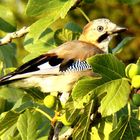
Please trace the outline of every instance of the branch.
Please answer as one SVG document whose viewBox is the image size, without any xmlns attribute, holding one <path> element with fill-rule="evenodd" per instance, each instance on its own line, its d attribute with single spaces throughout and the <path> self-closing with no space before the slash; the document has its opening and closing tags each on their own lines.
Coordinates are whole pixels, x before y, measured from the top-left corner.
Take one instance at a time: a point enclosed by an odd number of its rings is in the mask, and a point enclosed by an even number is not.
<svg viewBox="0 0 140 140">
<path fill-rule="evenodd" d="M 21 28 L 21 29 L 17 31 L 12 33 L 8 33 L 5 37 L 0 40 L 0 46 L 10 43 L 13 39 L 22 37 L 23 36 L 29 32 L 29 27 L 25 27 Z"/>
</svg>

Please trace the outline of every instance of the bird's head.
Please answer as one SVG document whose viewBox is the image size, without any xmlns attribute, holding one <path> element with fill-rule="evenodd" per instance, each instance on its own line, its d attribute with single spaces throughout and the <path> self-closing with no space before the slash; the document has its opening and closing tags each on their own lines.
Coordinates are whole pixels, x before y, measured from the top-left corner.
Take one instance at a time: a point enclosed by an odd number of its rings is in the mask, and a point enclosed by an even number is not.
<svg viewBox="0 0 140 140">
<path fill-rule="evenodd" d="M 83 32 L 80 37 L 79 40 L 94 44 L 101 49 L 106 53 L 108 53 L 108 47 L 109 43 L 113 37 L 114 36 L 121 32 L 126 31 L 126 28 L 118 26 L 112 22 L 108 19 L 104 18 L 100 18 L 102 19 L 97 19 L 90 22 L 84 27 Z"/>
</svg>

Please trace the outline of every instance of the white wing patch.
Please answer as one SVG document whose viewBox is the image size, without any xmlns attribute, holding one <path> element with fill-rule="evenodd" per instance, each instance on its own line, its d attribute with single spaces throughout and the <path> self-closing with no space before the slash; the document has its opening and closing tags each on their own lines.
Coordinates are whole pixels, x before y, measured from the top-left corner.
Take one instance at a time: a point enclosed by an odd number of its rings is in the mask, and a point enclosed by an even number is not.
<svg viewBox="0 0 140 140">
<path fill-rule="evenodd" d="M 59 70 L 60 64 L 55 66 L 52 66 L 48 63 L 50 62 L 47 62 L 38 66 L 39 70 L 32 72 L 30 72 L 22 74 L 18 74 L 14 76 L 13 76 L 10 78 L 9 79 L 11 80 L 23 78 L 29 77 L 37 75 L 47 75 L 56 74 L 60 74 L 61 72 Z"/>
<path fill-rule="evenodd" d="M 25 78 L 37 75 L 52 75 L 50 74 L 55 75 L 61 74 L 66 72 L 70 72 L 83 71 L 91 69 L 91 67 L 86 61 L 82 61 L 78 60 L 78 61 L 73 62 L 71 66 L 70 66 L 64 71 L 60 71 L 60 64 L 59 64 L 55 66 L 52 66 L 48 63 L 50 62 L 47 62 L 38 66 L 39 70 L 32 72 L 30 72 L 22 74 L 18 74 L 14 76 L 13 76 L 10 78 L 8 79 L 12 80 L 16 79 Z"/>
</svg>

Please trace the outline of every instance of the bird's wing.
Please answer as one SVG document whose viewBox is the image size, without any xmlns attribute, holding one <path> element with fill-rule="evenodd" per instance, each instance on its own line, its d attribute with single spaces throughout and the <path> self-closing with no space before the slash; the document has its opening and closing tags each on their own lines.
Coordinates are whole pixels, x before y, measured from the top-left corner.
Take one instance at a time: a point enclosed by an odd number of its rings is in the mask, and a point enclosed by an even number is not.
<svg viewBox="0 0 140 140">
<path fill-rule="evenodd" d="M 87 57 L 89 57 L 94 54 L 103 52 L 99 50 L 95 47 L 93 50 L 91 45 L 78 41 L 71 41 L 73 42 L 68 42 L 59 47 L 54 50 L 48 52 L 48 53 L 41 55 L 36 58 L 33 59 L 28 62 L 27 62 L 18 68 L 13 72 L 5 76 L 0 79 L 0 85 L 3 84 L 7 84 L 7 82 L 13 81 L 21 79 L 35 75 L 57 75 L 61 74 L 65 72 L 69 72 L 80 71 L 91 69 L 90 65 L 88 65 L 86 61 L 85 61 Z M 77 53 L 77 48 L 81 48 L 80 49 Z M 89 46 L 89 50 L 87 49 Z"/>
</svg>

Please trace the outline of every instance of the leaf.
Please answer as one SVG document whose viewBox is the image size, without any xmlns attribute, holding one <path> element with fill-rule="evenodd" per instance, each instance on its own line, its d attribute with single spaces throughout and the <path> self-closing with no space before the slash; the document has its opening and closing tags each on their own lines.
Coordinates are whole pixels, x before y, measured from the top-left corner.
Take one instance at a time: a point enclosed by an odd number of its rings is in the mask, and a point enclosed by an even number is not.
<svg viewBox="0 0 140 140">
<path fill-rule="evenodd" d="M 114 54 L 120 53 L 125 46 L 129 43 L 131 42 L 129 41 L 131 41 L 135 38 L 133 37 L 127 37 L 123 39 L 112 51 L 113 55 Z"/>
<path fill-rule="evenodd" d="M 4 86 L 0 88 L 0 97 L 6 99 L 5 109 L 6 110 L 4 111 L 9 110 L 13 107 L 17 100 L 18 100 L 23 97 L 23 95 L 26 93 L 24 91 L 16 88 L 8 87 L 5 86 L 4 88 Z"/>
<path fill-rule="evenodd" d="M 132 140 L 136 140 L 137 137 L 140 136 L 140 130 L 139 128 L 140 124 L 139 120 L 135 120 L 137 119 L 131 117 L 130 120 L 128 116 L 122 116 L 119 120 L 118 124 L 114 130 L 110 133 L 109 140 L 115 140 L 113 139 L 118 140 L 125 140 L 123 139 Z"/>
<path fill-rule="evenodd" d="M 94 101 L 91 101 L 91 103 L 85 107 L 84 112 L 81 116 L 79 120 L 75 126 L 74 129 L 73 135 L 72 136 L 73 140 L 87 140 L 87 138 L 90 122 L 90 117 L 92 110 L 93 112 Z"/>
<path fill-rule="evenodd" d="M 55 32 L 54 36 L 55 42 L 58 46 L 68 41 L 77 40 L 78 39 L 80 34 L 72 32 L 71 30 L 65 29 L 59 29 Z"/>
<path fill-rule="evenodd" d="M 33 15 L 37 15 L 41 13 L 44 13 L 44 10 L 46 14 L 47 12 L 47 16 L 43 18 L 42 18 L 33 24 L 31 25 L 29 35 L 30 33 L 33 37 L 34 35 L 34 41 L 35 41 L 40 37 L 41 33 L 55 21 L 59 18 L 59 17 L 64 18 L 69 10 L 75 3 L 75 1 L 73 0 L 43 0 L 39 1 L 37 0 L 33 1 L 35 0 L 30 0 L 29 3 L 29 4 L 26 11 L 28 15 L 33 16 Z M 44 7 L 43 3 L 45 3 L 45 8 L 47 9 L 42 8 L 42 6 Z M 41 3 L 41 8 L 39 7 L 40 5 L 40 1 Z M 36 4 L 32 4 L 32 2 L 34 3 Z M 35 10 L 38 9 L 37 11 Z"/>
<path fill-rule="evenodd" d="M 0 97 L 0 114 L 5 111 L 6 99 L 5 99 L 2 97 Z"/>
<path fill-rule="evenodd" d="M 111 54 L 104 54 L 100 55 L 97 55 L 93 57 L 87 59 L 89 60 L 87 60 L 88 62 L 92 67 L 94 72 L 99 74 L 107 80 L 105 81 L 108 81 L 123 78 L 121 77 L 125 77 L 125 65 L 113 55 Z"/>
<path fill-rule="evenodd" d="M 14 124 L 6 131 L 4 132 L 6 133 L 4 133 L 0 136 L 1 140 L 18 140 L 22 138 L 18 136 L 17 128 L 16 127 L 16 123 Z"/>
<path fill-rule="evenodd" d="M 78 24 L 71 22 L 67 23 L 64 27 L 64 28 L 72 31 L 73 32 L 82 33 L 82 29 Z"/>
<path fill-rule="evenodd" d="M 74 107 L 74 103 L 72 99 L 72 97 L 70 97 L 66 103 L 65 108 L 66 114 L 66 118 L 68 122 L 72 122 L 76 120 L 74 119 L 78 118 L 76 117 L 79 116 L 79 114 L 80 110 Z"/>
<path fill-rule="evenodd" d="M 105 119 L 101 119 L 99 123 L 93 127 L 92 126 L 90 137 L 91 140 L 95 140 L 93 139 L 98 140 L 103 140 L 101 139 L 105 140 L 108 140 L 109 139 L 109 135 L 112 130 L 112 122 L 106 121 Z"/>
<path fill-rule="evenodd" d="M 7 132 L 10 128 L 11 130 L 11 127 L 14 127 L 12 126 L 16 124 L 14 123 L 16 123 L 19 116 L 19 114 L 12 111 L 7 111 L 9 112 L 5 112 L 1 114 L 0 119 L 0 136 L 4 134 L 5 132 L 6 134 L 6 130 Z"/>
<path fill-rule="evenodd" d="M 91 91 L 100 85 L 104 83 L 104 82 L 101 78 L 100 80 L 95 78 L 89 77 L 91 78 L 88 77 L 86 78 L 84 78 L 78 81 L 74 86 L 72 92 L 72 98 L 75 100 L 80 99 L 78 100 L 82 100 L 85 95 L 86 95 Z"/>
<path fill-rule="evenodd" d="M 51 30 L 53 29 L 47 28 L 41 35 L 39 39 L 36 41 L 34 41 L 34 36 L 30 35 L 32 34 L 27 34 L 24 41 L 24 47 L 26 51 L 30 52 L 30 54 L 26 56 L 23 60 L 25 62 L 26 62 L 42 54 L 42 53 L 46 53 L 49 50 L 55 48 L 54 40 L 53 35 L 54 37 L 54 32 Z"/>
<path fill-rule="evenodd" d="M 61 8 L 65 11 L 61 11 L 62 16 L 64 14 L 62 13 L 68 10 L 66 9 L 70 10 L 68 9 L 73 6 L 75 2 L 76 1 L 71 0 L 67 1 L 67 0 L 43 0 L 37 1 L 39 0 L 29 0 L 27 5 L 26 14 L 30 16 L 37 16 L 41 14 L 47 13 L 47 14 L 51 13 L 55 13 L 54 16 Z M 66 7 L 67 6 L 69 7 Z"/>
<path fill-rule="evenodd" d="M 36 120 L 37 121 L 34 115 L 28 110 L 27 110 L 22 114 L 20 115 L 18 120 L 17 123 L 17 128 L 21 136 L 22 140 L 33 140 L 37 139 L 37 132 L 36 134 L 37 128 L 37 124 Z"/>
<path fill-rule="evenodd" d="M 117 79 L 119 80 L 114 80 L 110 82 L 108 82 L 104 85 L 100 87 L 102 88 L 97 89 L 96 93 L 102 93 L 107 92 L 106 96 L 101 100 L 101 106 L 99 107 L 99 111 L 102 115 L 103 117 L 106 116 L 113 114 L 115 112 L 116 112 L 122 108 L 127 104 L 129 97 L 130 91 L 131 93 L 130 86 L 127 80 L 123 79 Z M 119 105 L 118 103 L 119 100 Z"/>
<path fill-rule="evenodd" d="M 34 106 L 31 96 L 27 94 L 24 94 L 26 95 L 22 95 L 24 96 L 17 100 L 17 101 L 13 107 L 12 110 L 13 110 L 19 113 L 23 112 L 25 109 L 30 108 Z"/>
<path fill-rule="evenodd" d="M 15 44 L 11 43 L 13 44 L 4 45 L 1 47 L 0 48 L 0 60 L 3 61 L 4 65 L 4 68 L 9 67 L 13 67 L 17 64 L 16 59 L 16 48 Z"/>
<path fill-rule="evenodd" d="M 138 65 L 140 65 L 140 57 L 139 57 L 136 63 Z"/>
<path fill-rule="evenodd" d="M 14 32 L 16 30 L 16 26 L 14 14 L 12 12 L 8 7 L 3 7 L 5 6 L 0 5 L 0 30 L 4 31 L 5 32 Z"/>
</svg>

